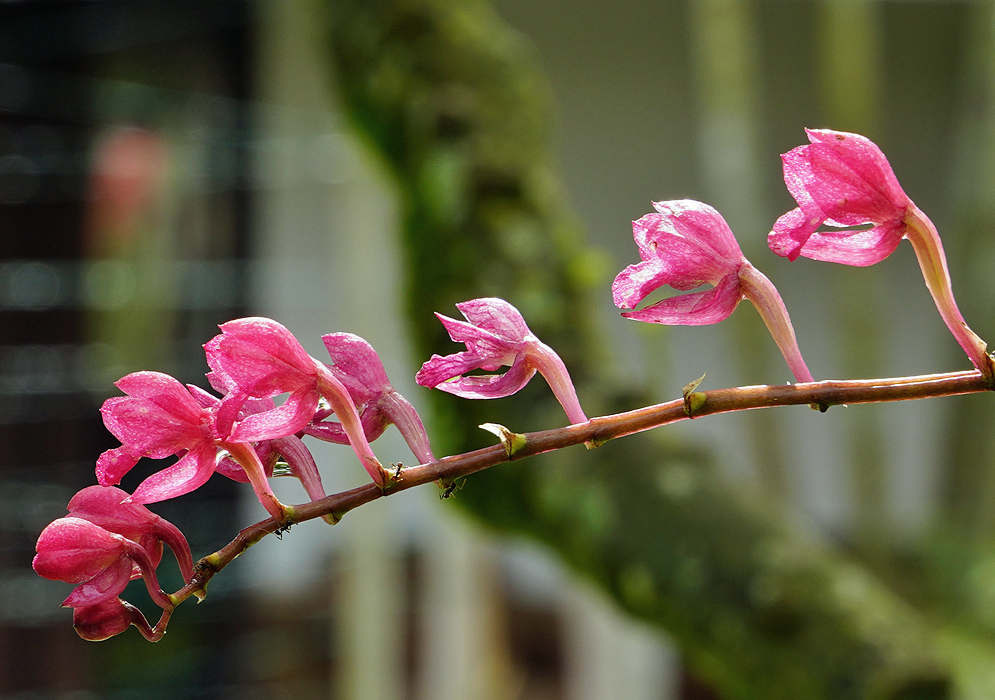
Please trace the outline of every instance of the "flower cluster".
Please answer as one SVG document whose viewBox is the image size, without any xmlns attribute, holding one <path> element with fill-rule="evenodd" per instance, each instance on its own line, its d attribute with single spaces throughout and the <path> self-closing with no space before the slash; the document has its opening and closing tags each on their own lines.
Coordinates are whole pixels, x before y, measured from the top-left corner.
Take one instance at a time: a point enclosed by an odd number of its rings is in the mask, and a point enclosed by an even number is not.
<svg viewBox="0 0 995 700">
<path fill-rule="evenodd" d="M 343 332 L 322 336 L 331 362 L 313 359 L 287 328 L 267 318 L 242 318 L 221 325 L 221 333 L 204 345 L 212 393 L 158 372 L 135 372 L 116 382 L 123 395 L 106 400 L 101 410 L 105 425 L 122 443 L 96 459 L 97 485 L 82 490 L 69 502 L 69 515 L 50 524 L 39 536 L 34 568 L 42 576 L 77 585 L 63 604 L 74 609 L 74 626 L 84 639 L 102 640 L 135 625 L 148 640 L 161 638 L 171 611 L 184 598 L 163 593 L 155 573 L 168 545 L 186 582 L 193 578 L 192 553 L 179 529 L 151 512 L 145 505 L 189 494 L 217 474 L 251 485 L 259 501 L 279 526 L 294 523 L 295 509 L 280 502 L 268 483 L 278 462 L 297 478 L 312 501 L 325 497 L 317 466 L 303 439 L 309 437 L 350 446 L 373 482 L 386 493 L 391 478 L 369 446 L 391 423 L 397 427 L 420 464 L 436 462 L 423 424 L 413 406 L 393 388 L 377 353 L 363 338 Z M 913 245 L 929 289 L 946 324 L 990 385 L 995 385 L 995 370 L 983 341 L 966 326 L 954 301 L 942 247 L 935 227 L 904 193 L 882 152 L 863 136 L 830 131 L 809 131 L 810 143 L 783 155 L 785 183 L 799 205 L 776 221 L 767 241 L 772 251 L 793 260 L 799 256 L 864 267 L 884 259 L 906 238 Z M 798 383 L 815 381 L 803 359 L 785 306 L 773 284 L 745 258 L 728 224 L 715 209 L 698 201 L 654 202 L 655 211 L 632 223 L 641 261 L 621 271 L 612 285 L 613 300 L 627 318 L 660 324 L 699 325 L 723 321 L 745 298 L 757 309 Z M 416 374 L 416 384 L 470 399 L 500 398 L 521 390 L 537 372 L 544 377 L 571 424 L 588 423 L 563 360 L 530 331 L 520 311 L 503 299 L 481 298 L 456 304 L 465 321 L 437 314 L 451 339 L 467 349 L 447 356 L 433 355 Z M 142 578 L 151 597 L 164 613 L 154 628 L 136 607 L 118 597 L 130 580 Z M 177 457 L 172 464 L 144 479 L 130 495 L 116 486 L 145 457 L 155 459 Z M 666 285 L 681 293 L 636 310 L 649 295 Z"/>
<path fill-rule="evenodd" d="M 156 578 L 156 569 L 162 558 L 164 543 L 172 551 L 184 579 L 188 581 L 192 578 L 192 557 L 187 541 L 178 529 L 143 506 L 132 501 L 128 494 L 120 489 L 98 485 L 85 488 L 74 496 L 68 505 L 69 515 L 51 522 L 40 534 L 33 566 L 37 573 L 46 578 L 77 584 L 62 605 L 74 608 L 74 626 L 83 639 L 100 641 L 123 631 L 134 624 L 147 639 L 154 640 L 162 636 L 163 628 L 153 629 L 139 610 L 118 597 L 130 580 L 142 577 L 154 602 L 167 613 L 174 607 L 173 601 L 161 589 Z"/>
<path fill-rule="evenodd" d="M 126 395 L 107 399 L 101 409 L 105 426 L 122 444 L 99 455 L 95 469 L 98 485 L 81 490 L 69 503 L 69 515 L 50 524 L 40 535 L 33 567 L 43 577 L 79 584 L 63 605 L 74 608 L 76 630 L 86 639 L 103 639 L 134 625 L 149 639 L 159 638 L 175 602 L 160 589 L 155 574 L 165 543 L 172 550 L 186 581 L 192 577 L 192 556 L 181 531 L 146 508 L 150 504 L 185 495 L 205 484 L 214 473 L 251 485 L 258 499 L 273 518 L 284 525 L 293 522 L 294 509 L 280 502 L 268 482 L 279 462 L 300 481 L 311 501 L 325 496 L 317 466 L 302 438 L 309 435 L 322 440 L 350 445 L 373 481 L 383 489 L 389 477 L 369 445 L 394 423 L 421 463 L 435 461 L 424 426 L 416 411 L 391 385 L 377 354 L 365 340 L 350 334 L 334 334 L 323 337 L 331 362 L 327 364 L 309 356 L 290 331 L 270 318 L 245 318 L 222 324 L 220 334 L 205 344 L 209 384 L 220 396 L 156 371 L 130 373 L 115 384 Z M 164 610 L 161 622 L 153 629 L 137 608 L 117 598 L 129 580 L 143 577 L 152 600 Z M 175 462 L 142 480 L 131 494 L 116 487 L 143 457 L 161 459 L 176 456 Z M 288 396 L 279 406 L 275 399 L 283 394 Z"/>
</svg>

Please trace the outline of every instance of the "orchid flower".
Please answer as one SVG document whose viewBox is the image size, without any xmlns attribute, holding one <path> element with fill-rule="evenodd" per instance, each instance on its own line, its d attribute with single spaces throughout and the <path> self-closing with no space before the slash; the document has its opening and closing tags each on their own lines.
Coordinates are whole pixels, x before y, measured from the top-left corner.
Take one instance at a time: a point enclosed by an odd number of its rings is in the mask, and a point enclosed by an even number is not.
<svg viewBox="0 0 995 700">
<path fill-rule="evenodd" d="M 218 431 L 215 411 L 201 405 L 201 396 L 193 393 L 169 375 L 149 371 L 129 374 L 115 384 L 128 396 L 107 399 L 101 409 L 105 425 L 122 443 L 121 447 L 105 451 L 96 462 L 97 482 L 104 486 L 115 485 L 143 456 L 158 459 L 179 454 L 178 462 L 144 479 L 131 497 L 136 503 L 147 504 L 172 498 L 191 492 L 205 483 L 215 471 L 220 451 L 225 451 L 242 467 L 261 503 L 278 520 L 287 520 L 288 510 L 273 493 L 266 478 L 265 469 L 257 453 L 247 441 L 235 441 Z"/>
<path fill-rule="evenodd" d="M 508 302 L 497 298 L 482 298 L 456 304 L 467 322 L 453 319 L 436 313 L 453 341 L 466 344 L 466 351 L 446 356 L 433 355 L 416 374 L 416 381 L 419 385 L 440 390 L 465 398 L 499 398 L 511 395 L 524 387 L 537 371 L 545 378 L 572 424 L 584 423 L 588 420 L 581 407 L 567 369 L 558 355 L 531 332 L 519 311 Z M 493 372 L 503 366 L 510 367 L 503 375 L 462 376 L 478 368 Z"/>
<path fill-rule="evenodd" d="M 174 525 L 133 500 L 128 493 L 118 488 L 95 485 L 83 489 L 73 496 L 68 505 L 69 516 L 86 520 L 104 529 L 125 537 L 143 546 L 151 558 L 153 565 L 158 566 L 161 559 L 164 544 L 170 546 L 185 581 L 192 577 L 192 557 L 189 546 L 182 532 Z"/>
<path fill-rule="evenodd" d="M 36 547 L 37 553 L 32 563 L 36 572 L 45 578 L 79 584 L 63 602 L 64 607 L 88 607 L 115 597 L 123 591 L 136 572 L 144 579 L 150 595 L 161 608 L 172 608 L 172 603 L 159 586 L 155 572 L 155 564 L 144 546 L 82 518 L 67 516 L 50 523 L 40 534 Z"/>
<path fill-rule="evenodd" d="M 381 435 L 390 424 L 395 424 L 419 462 L 425 464 L 435 461 L 425 428 L 416 410 L 389 382 L 381 360 L 372 346 L 361 337 L 348 333 L 335 333 L 321 336 L 333 363 L 328 369 L 347 389 L 358 411 L 366 438 L 371 442 Z M 331 442 L 347 444 L 349 440 L 341 422 L 323 420 L 333 412 L 329 410 L 319 412 L 305 429 L 303 433 Z"/>
<path fill-rule="evenodd" d="M 656 211 L 633 222 L 633 232 L 642 262 L 629 266 L 618 275 L 612 285 L 614 303 L 621 309 L 633 309 L 655 290 L 665 285 L 681 291 L 688 291 L 707 283 L 713 285 L 711 289 L 670 297 L 637 311 L 625 311 L 622 316 L 630 319 L 669 325 L 703 325 L 716 323 L 727 318 L 744 298 L 750 300 L 757 309 L 798 382 L 814 381 L 801 355 L 790 319 L 778 292 L 771 282 L 744 257 L 732 232 L 720 214 L 712 207 L 691 199 L 653 203 Z"/>
<path fill-rule="evenodd" d="M 164 633 L 153 629 L 139 609 L 116 596 L 92 605 L 73 608 L 73 625 L 78 635 L 83 639 L 89 641 L 103 641 L 124 631 L 133 624 L 148 641 L 159 641 Z"/>
<path fill-rule="evenodd" d="M 768 237 L 769 248 L 777 254 L 794 260 L 799 256 L 857 266 L 871 265 L 889 257 L 904 237 L 912 244 L 927 286 L 945 323 L 973 363 L 990 382 L 995 382 L 995 367 L 984 342 L 965 323 L 954 298 L 942 243 L 934 225 L 904 192 L 884 154 L 874 143 L 862 135 L 828 130 L 806 130 L 810 143 L 782 155 L 784 180 L 798 207 L 779 217 Z M 836 230 L 819 231 L 825 223 Z"/>
<path fill-rule="evenodd" d="M 322 363 L 309 356 L 291 332 L 274 320 L 255 317 L 235 320 L 221 325 L 222 333 L 205 345 L 208 363 L 221 382 L 232 388 L 223 401 L 218 414 L 218 425 L 223 430 L 231 429 L 231 439 L 238 441 L 258 441 L 288 436 L 302 431 L 315 416 L 321 397 L 325 399 L 338 418 L 357 457 L 378 486 L 384 487 L 385 471 L 371 449 L 355 406 L 349 392 L 339 379 Z M 290 396 L 280 407 L 250 415 L 235 423 L 242 407 L 250 398 L 265 399 L 289 392 Z"/>
<path fill-rule="evenodd" d="M 170 547 L 184 580 L 189 582 L 193 575 L 191 552 L 184 536 L 174 525 L 130 499 L 129 494 L 117 488 L 95 485 L 81 490 L 69 501 L 69 515 L 51 522 L 39 535 L 32 567 L 42 577 L 78 584 L 62 605 L 74 608 L 74 626 L 82 638 L 90 640 L 101 640 L 120 633 L 133 623 L 148 640 L 158 639 L 162 634 L 152 629 L 139 610 L 118 598 L 131 579 L 143 578 L 153 600 L 166 611 L 171 611 L 175 603 L 160 589 L 155 571 L 161 560 L 164 543 Z"/>
</svg>

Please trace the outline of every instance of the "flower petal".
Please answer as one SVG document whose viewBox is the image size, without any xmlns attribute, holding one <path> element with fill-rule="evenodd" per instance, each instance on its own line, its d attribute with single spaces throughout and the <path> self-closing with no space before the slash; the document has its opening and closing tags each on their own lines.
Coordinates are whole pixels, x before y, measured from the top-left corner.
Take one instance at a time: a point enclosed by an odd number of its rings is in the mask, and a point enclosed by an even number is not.
<svg viewBox="0 0 995 700">
<path fill-rule="evenodd" d="M 536 372 L 522 357 L 513 364 L 505 373 L 498 375 L 477 375 L 452 379 L 438 384 L 435 388 L 463 398 L 479 399 L 500 398 L 513 394 L 525 386 Z"/>
<path fill-rule="evenodd" d="M 348 390 L 357 406 L 364 404 L 378 396 L 385 391 L 391 391 L 391 386 L 379 356 L 374 349 L 365 339 L 350 333 L 334 333 L 322 336 L 322 340 L 333 363 L 330 369 Z"/>
<path fill-rule="evenodd" d="M 131 579 L 132 571 L 132 561 L 126 554 L 122 554 L 115 561 L 94 577 L 78 585 L 62 603 L 63 607 L 85 607 L 95 605 L 115 597 L 123 591 Z"/>
<path fill-rule="evenodd" d="M 304 429 L 312 419 L 319 403 L 319 393 L 315 388 L 304 387 L 291 395 L 282 405 L 270 410 L 248 416 L 236 424 L 228 440 L 234 442 L 252 442 L 273 439 L 294 434 Z"/>
<path fill-rule="evenodd" d="M 635 320 L 672 325 L 706 325 L 722 321 L 732 313 L 743 297 L 738 278 L 734 273 L 724 278 L 714 289 L 671 297 L 639 311 L 624 312 L 622 316 Z"/>
<path fill-rule="evenodd" d="M 433 355 L 416 374 L 415 379 L 417 384 L 424 387 L 433 388 L 442 383 L 469 371 L 481 368 L 481 359 L 471 352 L 461 352 L 446 356 Z"/>
<path fill-rule="evenodd" d="M 516 342 L 520 341 L 531 333 L 521 313 L 511 303 L 499 298 L 479 298 L 455 304 L 457 308 L 471 324 L 496 335 L 505 341 Z"/>
<path fill-rule="evenodd" d="M 118 484 L 126 473 L 132 469 L 141 458 L 141 454 L 133 453 L 126 445 L 118 448 L 110 449 L 101 454 L 96 463 L 96 476 L 99 484 L 106 487 Z"/>
<path fill-rule="evenodd" d="M 868 266 L 884 260 L 897 248 L 904 235 L 905 227 L 900 221 L 881 225 L 865 231 L 828 231 L 813 233 L 799 253 L 804 257 L 816 260 L 858 266 Z"/>
<path fill-rule="evenodd" d="M 146 478 L 138 487 L 132 495 L 133 501 L 143 504 L 158 502 L 180 496 L 193 491 L 208 481 L 215 469 L 217 450 L 213 445 L 207 444 L 189 452 L 172 465 Z"/>
<path fill-rule="evenodd" d="M 768 236 L 768 246 L 775 254 L 793 261 L 799 257 L 801 250 L 805 243 L 824 221 L 825 217 L 821 215 L 809 216 L 800 208 L 795 208 L 780 217 L 775 223 L 773 229 Z"/>
<path fill-rule="evenodd" d="M 234 320 L 221 325 L 222 334 L 205 345 L 208 363 L 213 371 L 219 374 L 219 381 L 223 386 L 233 383 L 254 397 L 261 398 L 295 391 L 304 385 L 314 381 L 314 360 L 304 350 L 294 335 L 285 327 L 270 318 L 253 317 Z"/>
<path fill-rule="evenodd" d="M 73 583 L 80 583 L 96 576 L 126 551 L 124 538 L 84 519 L 66 516 L 53 521 L 40 533 L 36 546 L 37 553 L 31 565 L 39 575 L 45 578 Z"/>
</svg>

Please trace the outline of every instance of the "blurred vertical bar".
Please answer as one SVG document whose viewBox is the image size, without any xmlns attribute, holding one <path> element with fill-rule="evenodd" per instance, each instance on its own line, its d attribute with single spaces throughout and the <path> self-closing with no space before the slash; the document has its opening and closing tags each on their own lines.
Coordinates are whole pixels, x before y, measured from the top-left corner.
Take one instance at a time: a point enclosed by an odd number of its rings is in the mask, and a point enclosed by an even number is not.
<svg viewBox="0 0 995 700">
<path fill-rule="evenodd" d="M 990 3 L 980 3 L 968 9 L 962 94 L 956 113 L 954 168 L 949 195 L 952 200 L 951 226 L 942 232 L 953 278 L 954 291 L 971 289 L 971 296 L 958 295 L 958 302 L 967 320 L 989 343 L 989 352 L 995 347 L 995 292 L 991 282 L 995 252 L 995 129 L 995 10 Z M 945 451 L 951 456 L 943 473 L 942 520 L 948 528 L 952 541 L 980 552 L 990 552 L 995 530 L 995 433 L 990 429 L 995 415 L 989 396 L 977 396 L 960 401 L 950 419 L 950 428 Z"/>
<path fill-rule="evenodd" d="M 747 0 L 689 0 L 689 17 L 692 53 L 691 76 L 699 119 L 698 141 L 701 169 L 702 191 L 707 194 L 707 201 L 718 209 L 733 230 L 746 257 L 756 260 L 766 249 L 765 242 L 770 223 L 765 220 L 756 151 L 760 127 L 759 105 L 761 84 L 759 64 L 758 33 L 753 4 Z M 730 362 L 739 362 L 736 383 L 775 383 L 790 376 L 763 324 L 753 310 L 745 308 L 731 317 L 731 339 L 738 352 L 730 354 Z M 740 424 L 748 427 L 753 462 L 760 483 L 772 498 L 785 499 L 788 487 L 779 429 L 780 417 L 773 412 L 754 412 L 740 418 Z"/>
<path fill-rule="evenodd" d="M 359 179 L 345 138 L 341 136 L 314 34 L 318 21 L 314 3 L 261 2 L 257 7 L 259 131 L 263 148 L 255 171 L 258 185 L 254 258 L 257 310 L 286 324 L 315 358 L 326 356 L 319 335 L 344 329 L 362 334 L 377 329 L 386 314 L 376 304 L 388 293 L 377 281 L 381 272 L 369 255 L 376 247 L 355 246 L 351 237 L 388 235 L 377 228 L 392 228 L 389 214 L 356 229 L 353 211 L 375 199 L 381 211 L 390 211 L 385 196 L 368 177 Z M 397 529 L 391 526 L 391 508 L 363 508 L 333 529 L 319 523 L 306 523 L 281 541 L 264 542 L 254 547 L 252 564 L 261 595 L 256 605 L 266 608 L 278 597 L 291 598 L 302 614 L 317 586 L 331 583 L 336 609 L 331 618 L 332 674 L 315 692 L 350 700 L 373 700 L 404 697 L 403 612 L 404 581 Z M 368 479 L 347 447 L 319 444 L 312 447 L 328 491 L 356 486 Z M 275 697 L 293 697 L 293 689 L 274 684 Z M 298 485 L 294 489 L 289 502 L 303 501 Z M 328 566 L 334 560 L 337 570 L 330 576 Z M 356 327 L 356 319 L 365 319 L 365 328 Z M 287 638 L 291 647 L 302 640 Z M 382 455 L 383 441 L 374 447 Z"/>
<path fill-rule="evenodd" d="M 835 130 L 856 132 L 874 139 L 880 127 L 881 81 L 880 41 L 877 20 L 877 4 L 871 0 L 828 0 L 818 4 L 817 26 L 818 48 L 816 52 L 820 94 L 828 125 Z M 856 544 L 865 556 L 880 559 L 886 555 L 889 533 L 889 516 L 886 500 L 887 458 L 881 440 L 881 409 L 877 405 L 855 407 L 847 412 L 848 460 L 853 506 L 852 532 Z M 866 269 L 835 265 L 830 272 L 834 290 L 838 347 L 845 377 L 877 377 L 883 369 L 882 354 L 888 331 L 882 312 L 885 291 L 882 268 Z"/>
</svg>

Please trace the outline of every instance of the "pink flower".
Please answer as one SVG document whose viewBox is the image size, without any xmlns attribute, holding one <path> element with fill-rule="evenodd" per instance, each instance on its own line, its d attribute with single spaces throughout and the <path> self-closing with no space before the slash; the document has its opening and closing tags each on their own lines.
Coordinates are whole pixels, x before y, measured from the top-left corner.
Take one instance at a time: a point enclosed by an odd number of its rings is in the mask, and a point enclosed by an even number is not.
<svg viewBox="0 0 995 700">
<path fill-rule="evenodd" d="M 337 416 L 358 458 L 375 482 L 382 487 L 385 482 L 385 472 L 369 446 L 360 418 L 348 390 L 324 364 L 310 357 L 290 331 L 276 321 L 255 317 L 235 320 L 221 325 L 222 333 L 205 345 L 208 363 L 220 382 L 229 390 L 218 413 L 218 425 L 223 431 L 232 426 L 245 402 L 251 398 L 266 399 L 285 393 L 291 394 L 281 406 L 248 416 L 233 425 L 230 438 L 239 441 L 256 441 L 288 436 L 303 430 L 316 414 L 320 398 L 324 398 Z"/>
<path fill-rule="evenodd" d="M 321 336 L 333 363 L 328 369 L 347 389 L 358 411 L 366 438 L 371 442 L 380 436 L 389 425 L 395 424 L 419 462 L 423 464 L 435 461 L 424 425 L 413 406 L 390 384 L 379 356 L 370 344 L 361 337 L 348 333 L 336 333 Z M 324 440 L 347 445 L 348 437 L 340 423 L 325 420 L 332 410 L 318 412 L 312 423 L 304 429 L 304 433 Z"/>
<path fill-rule="evenodd" d="M 777 254 L 794 260 L 800 255 L 809 258 L 858 266 L 872 265 L 894 252 L 905 233 L 907 212 L 914 206 L 899 184 L 885 156 L 874 143 L 860 135 L 828 130 L 806 130 L 811 144 L 793 149 L 782 156 L 785 184 L 800 206 L 779 218 L 768 238 L 769 247 Z M 817 231 L 826 223 L 834 227 L 871 226 L 860 230 Z"/>
<path fill-rule="evenodd" d="M 159 586 L 155 574 L 155 563 L 143 546 L 121 535 L 109 531 L 87 520 L 70 516 L 61 518 L 49 524 L 40 534 L 36 547 L 37 553 L 32 564 L 36 572 L 44 578 L 78 584 L 62 605 L 66 607 L 88 607 L 116 597 L 136 574 L 144 578 L 151 597 L 161 608 L 171 608 L 172 604 Z"/>
<path fill-rule="evenodd" d="M 124 631 L 133 624 L 148 641 L 158 641 L 162 636 L 162 632 L 152 628 L 140 610 L 117 597 L 113 597 L 93 605 L 75 608 L 73 612 L 73 623 L 76 631 L 82 639 L 89 641 L 103 641 Z"/>
<path fill-rule="evenodd" d="M 149 555 L 153 564 L 157 566 L 161 559 L 164 543 L 172 550 L 185 581 L 192 577 L 192 556 L 186 539 L 177 527 L 140 504 L 133 501 L 127 492 L 117 488 L 94 485 L 83 489 L 73 496 L 68 505 L 69 516 L 86 520 L 110 532 L 115 533 L 141 545 Z"/>
<path fill-rule="evenodd" d="M 466 351 L 443 357 L 435 354 L 416 374 L 416 382 L 422 386 L 439 389 L 464 398 L 499 398 L 511 395 L 523 388 L 537 371 L 546 379 L 572 424 L 588 422 L 580 405 L 565 365 L 556 353 L 531 333 L 519 311 L 505 300 L 494 298 L 480 298 L 455 305 L 468 321 L 460 321 L 436 314 L 447 330 L 452 340 L 466 345 Z M 504 374 L 481 376 L 462 376 L 478 368 L 493 372 L 503 366 L 510 367 Z"/>
<path fill-rule="evenodd" d="M 288 512 L 272 492 L 257 453 L 250 444 L 226 438 L 219 433 L 214 410 L 202 405 L 203 396 L 192 392 L 170 376 L 156 372 L 135 372 L 115 383 L 127 396 L 107 399 L 101 409 L 105 425 L 122 443 L 121 447 L 106 451 L 98 460 L 96 470 L 98 482 L 104 486 L 115 485 L 143 456 L 158 459 L 178 454 L 178 461 L 144 480 L 131 497 L 137 503 L 153 503 L 189 493 L 205 483 L 215 471 L 220 450 L 225 450 L 244 470 L 260 501 L 275 518 L 285 520 Z"/>
<path fill-rule="evenodd" d="M 795 260 L 799 255 L 817 260 L 860 266 L 872 265 L 888 257 L 905 237 L 912 244 L 927 286 L 945 323 L 973 363 L 991 383 L 995 384 L 995 368 L 983 341 L 965 323 L 954 298 L 943 247 L 935 226 L 904 192 L 883 153 L 873 142 L 860 135 L 829 130 L 806 130 L 810 143 L 796 148 L 782 156 L 785 183 L 799 206 L 778 219 L 768 237 L 768 246 L 777 254 Z M 837 230 L 818 231 L 825 223 Z"/>
<path fill-rule="evenodd" d="M 191 552 L 184 536 L 176 527 L 139 504 L 132 502 L 128 494 L 120 489 L 98 485 L 84 488 L 70 500 L 68 516 L 56 520 L 44 529 L 38 539 L 33 567 L 42 577 L 78 584 L 62 605 L 74 608 L 74 626 L 82 638 L 97 641 L 118 634 L 133 624 L 150 640 L 158 639 L 163 634 L 152 629 L 138 609 L 117 598 L 132 579 L 143 578 L 153 600 L 165 611 L 164 620 L 175 605 L 159 586 L 155 573 L 166 543 L 172 551 L 184 580 L 189 582 L 193 576 Z"/>
<path fill-rule="evenodd" d="M 312 500 L 317 500 L 325 496 L 317 466 L 311 453 L 296 434 L 253 443 L 253 448 L 267 478 L 272 476 L 275 463 L 280 459 L 286 462 L 291 474 L 299 480 Z M 214 471 L 228 478 L 241 483 L 251 483 L 251 479 L 243 466 L 229 454 L 219 459 Z M 238 413 L 237 420 L 259 413 L 272 410 L 275 406 L 273 399 L 248 399 Z M 216 413 L 221 409 L 222 401 L 199 387 L 189 385 L 187 387 L 203 408 Z M 209 373 L 208 378 L 213 383 L 221 383 L 215 373 Z M 223 385 L 215 388 L 224 391 Z"/>
<path fill-rule="evenodd" d="M 612 286 L 614 303 L 621 309 L 633 309 L 651 293 L 664 285 L 680 291 L 688 291 L 707 283 L 713 285 L 711 289 L 670 297 L 637 311 L 626 311 L 621 315 L 634 320 L 671 325 L 702 325 L 716 323 L 728 317 L 743 298 L 749 299 L 758 310 L 798 382 L 812 382 L 813 378 L 801 355 L 787 311 L 776 289 L 743 255 L 732 232 L 720 214 L 710 206 L 691 200 L 678 200 L 653 204 L 657 211 L 633 222 L 633 232 L 642 262 L 629 266 L 617 276 Z"/>
</svg>

